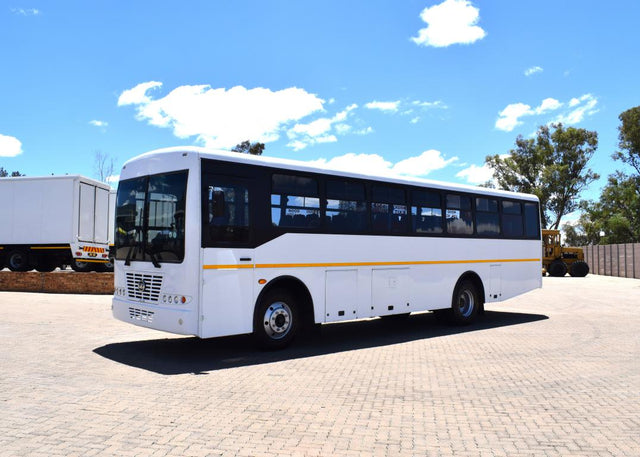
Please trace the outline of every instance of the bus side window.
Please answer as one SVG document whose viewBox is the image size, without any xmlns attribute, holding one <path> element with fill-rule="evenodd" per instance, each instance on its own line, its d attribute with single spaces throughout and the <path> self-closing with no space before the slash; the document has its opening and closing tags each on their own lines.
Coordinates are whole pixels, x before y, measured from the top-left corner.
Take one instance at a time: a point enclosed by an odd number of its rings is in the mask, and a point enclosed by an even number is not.
<svg viewBox="0 0 640 457">
<path fill-rule="evenodd" d="M 496 199 L 482 198 L 478 197 L 476 200 L 476 220 L 477 234 L 481 236 L 500 236 L 500 227 L 498 209 L 498 203 Z"/>
<path fill-rule="evenodd" d="M 291 175 L 275 174 L 272 177 L 271 210 L 271 220 L 272 226 L 279 227 L 312 228 L 320 227 L 320 203 L 317 180 L 308 177 Z"/>
<path fill-rule="evenodd" d="M 227 184 L 215 185 L 208 186 L 208 200 L 207 204 L 208 212 L 208 218 L 206 232 L 209 243 L 224 242 L 238 242 L 243 243 L 249 241 L 249 192 L 247 188 L 240 184 Z"/>
<path fill-rule="evenodd" d="M 522 207 L 521 203 L 512 201 L 505 201 L 502 202 L 502 224 L 503 232 L 506 237 L 523 237 L 523 224 Z"/>
<path fill-rule="evenodd" d="M 411 209 L 412 215 L 412 228 L 413 232 L 423 234 L 438 234 L 443 232 L 443 223 L 441 197 L 440 192 L 430 191 L 424 191 L 414 190 L 411 194 L 412 205 Z"/>
<path fill-rule="evenodd" d="M 527 238 L 539 239 L 540 235 L 539 211 L 537 203 L 524 203 L 525 221 L 525 234 Z"/>
<path fill-rule="evenodd" d="M 471 198 L 467 196 L 451 194 L 446 194 L 446 210 L 447 232 L 453 234 L 472 235 L 474 231 L 473 220 L 471 208 Z"/>
<path fill-rule="evenodd" d="M 408 224 L 408 209 L 403 189 L 383 186 L 372 186 L 372 193 L 371 211 L 372 221 L 372 229 L 374 233 L 391 234 L 401 234 L 406 233 Z"/>
<path fill-rule="evenodd" d="M 326 207 L 325 218 L 328 229 L 333 232 L 362 232 L 366 230 L 367 224 L 365 194 L 365 188 L 363 183 L 354 182 L 339 180 L 327 180 L 326 185 Z"/>
</svg>

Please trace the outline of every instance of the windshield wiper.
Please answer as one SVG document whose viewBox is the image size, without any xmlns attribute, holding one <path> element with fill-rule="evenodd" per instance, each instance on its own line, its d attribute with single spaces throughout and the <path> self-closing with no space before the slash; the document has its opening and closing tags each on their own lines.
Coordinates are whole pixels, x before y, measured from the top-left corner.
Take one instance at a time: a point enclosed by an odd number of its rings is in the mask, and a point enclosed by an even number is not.
<svg viewBox="0 0 640 457">
<path fill-rule="evenodd" d="M 136 251 L 135 250 L 138 246 L 138 242 L 134 242 L 129 248 L 125 261 L 125 266 L 130 266 L 132 258 L 132 254 Z M 135 255 L 134 254 L 133 259 L 135 259 Z"/>
<path fill-rule="evenodd" d="M 156 255 L 153 252 L 150 248 L 146 247 L 145 246 L 144 252 L 148 254 L 155 268 L 161 268 L 161 265 L 157 259 Z"/>
<path fill-rule="evenodd" d="M 142 248 L 143 244 L 143 241 L 134 241 L 132 245 L 130 246 L 125 259 L 125 264 L 126 266 L 130 266 L 131 262 L 131 260 L 135 260 L 136 256 L 135 253 L 135 249 L 139 247 Z M 138 230 L 142 229 L 142 227 L 136 226 L 133 229 Z"/>
</svg>

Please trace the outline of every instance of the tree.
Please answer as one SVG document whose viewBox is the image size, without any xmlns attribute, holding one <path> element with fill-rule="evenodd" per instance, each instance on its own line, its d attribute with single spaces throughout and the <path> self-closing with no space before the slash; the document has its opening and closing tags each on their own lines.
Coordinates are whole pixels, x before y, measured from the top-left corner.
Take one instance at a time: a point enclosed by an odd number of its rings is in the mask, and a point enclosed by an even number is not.
<svg viewBox="0 0 640 457">
<path fill-rule="evenodd" d="M 6 177 L 10 176 L 12 177 L 25 176 L 22 174 L 18 171 L 14 171 L 10 173 L 2 167 L 0 167 L 0 178 L 2 177 Z"/>
<path fill-rule="evenodd" d="M 540 126 L 534 139 L 524 139 L 520 134 L 516 140 L 516 148 L 511 150 L 506 157 L 497 155 L 487 156 L 485 160 L 486 164 L 493 169 L 494 177 L 499 187 L 506 190 L 535 194 L 540 199 L 542 226 L 557 229 L 560 225 L 562 217 L 578 208 L 578 198 L 582 190 L 600 177 L 586 166 L 597 148 L 598 142 L 597 132 L 573 127 L 566 128 L 560 123 L 551 125 L 552 132 L 548 126 Z"/>
<path fill-rule="evenodd" d="M 582 246 L 590 244 L 588 238 L 585 233 L 581 231 L 579 226 L 574 225 L 570 224 L 565 224 L 563 227 L 564 236 L 563 239 L 563 244 L 566 246 Z"/>
<path fill-rule="evenodd" d="M 252 143 L 248 140 L 238 144 L 231 149 L 234 152 L 249 154 L 254 155 L 262 155 L 266 144 L 258 142 Z"/>
<path fill-rule="evenodd" d="M 640 176 L 629 176 L 619 171 L 609 176 L 607 185 L 602 190 L 601 195 L 598 201 L 583 201 L 580 205 L 583 212 L 578 222 L 578 228 L 587 239 L 589 244 L 599 244 L 626 243 L 640 241 Z M 599 233 L 605 233 L 602 238 Z"/>
<path fill-rule="evenodd" d="M 615 152 L 612 156 L 615 160 L 620 160 L 633 167 L 640 177 L 640 106 L 637 106 L 621 113 L 619 117 L 621 124 L 618 128 L 619 132 L 619 142 L 618 146 L 622 151 Z"/>
<path fill-rule="evenodd" d="M 107 182 L 108 178 L 113 176 L 115 167 L 113 158 L 109 156 L 109 154 L 105 153 L 100 150 L 94 150 L 94 170 L 95 176 L 99 181 L 103 182 Z"/>
</svg>

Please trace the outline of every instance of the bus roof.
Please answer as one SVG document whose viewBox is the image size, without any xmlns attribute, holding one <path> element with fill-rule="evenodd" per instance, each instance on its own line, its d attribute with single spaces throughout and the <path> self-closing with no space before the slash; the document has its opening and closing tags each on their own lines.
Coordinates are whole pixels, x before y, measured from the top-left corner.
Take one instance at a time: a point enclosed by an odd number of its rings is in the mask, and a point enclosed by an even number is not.
<svg viewBox="0 0 640 457">
<path fill-rule="evenodd" d="M 196 154 L 202 158 L 236 163 L 279 168 L 295 171 L 326 174 L 342 177 L 373 180 L 402 185 L 408 185 L 464 192 L 468 192 L 512 198 L 516 197 L 529 200 L 539 201 L 535 195 L 489 188 L 411 177 L 377 174 L 365 174 L 352 172 L 334 168 L 315 165 L 302 161 L 264 156 L 259 156 L 215 149 L 191 146 L 184 147 L 172 147 L 153 150 L 130 159 L 124 164 L 123 169 L 130 163 L 134 163 L 140 160 L 148 159 L 152 157 L 188 154 Z"/>
</svg>

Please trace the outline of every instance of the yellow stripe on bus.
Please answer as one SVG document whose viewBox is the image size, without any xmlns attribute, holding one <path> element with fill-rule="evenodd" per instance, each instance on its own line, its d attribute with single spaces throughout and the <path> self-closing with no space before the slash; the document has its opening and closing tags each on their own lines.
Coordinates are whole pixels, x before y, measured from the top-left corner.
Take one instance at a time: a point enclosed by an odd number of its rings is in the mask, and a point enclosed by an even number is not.
<svg viewBox="0 0 640 457">
<path fill-rule="evenodd" d="M 529 258 L 527 259 L 489 259 L 467 260 L 420 261 L 374 262 L 348 262 L 326 263 L 302 263 L 254 264 L 237 264 L 215 265 L 203 265 L 203 269 L 236 269 L 259 268 L 301 268 L 324 267 L 353 267 L 376 266 L 397 266 L 430 265 L 461 264 L 486 263 L 502 263 L 525 262 L 540 262 L 541 258 Z"/>
<path fill-rule="evenodd" d="M 70 247 L 68 246 L 33 246 L 29 248 L 32 250 L 55 250 L 66 249 L 70 249 Z"/>
</svg>

